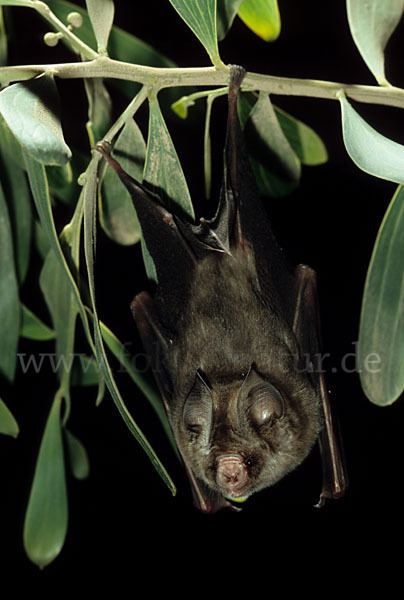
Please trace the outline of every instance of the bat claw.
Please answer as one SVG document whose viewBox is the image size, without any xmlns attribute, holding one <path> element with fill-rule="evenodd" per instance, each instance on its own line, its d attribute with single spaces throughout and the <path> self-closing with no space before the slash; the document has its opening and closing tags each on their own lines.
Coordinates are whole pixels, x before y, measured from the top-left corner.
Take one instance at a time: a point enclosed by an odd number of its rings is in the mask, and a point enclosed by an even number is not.
<svg viewBox="0 0 404 600">
<path fill-rule="evenodd" d="M 99 152 L 106 158 L 110 156 L 111 148 L 111 143 L 106 140 L 101 140 L 95 144 L 94 149 L 95 150 Z"/>
<path fill-rule="evenodd" d="M 245 68 L 239 65 L 235 65 L 231 64 L 230 66 L 229 64 L 230 83 L 235 86 L 239 87 L 246 74 L 246 72 Z"/>
</svg>

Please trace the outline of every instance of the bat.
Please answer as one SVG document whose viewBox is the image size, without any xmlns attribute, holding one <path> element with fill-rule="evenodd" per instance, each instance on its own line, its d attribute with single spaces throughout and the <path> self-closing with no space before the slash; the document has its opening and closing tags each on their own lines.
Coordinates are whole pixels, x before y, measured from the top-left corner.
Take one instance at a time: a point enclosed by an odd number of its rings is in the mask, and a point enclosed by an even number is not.
<svg viewBox="0 0 404 600">
<path fill-rule="evenodd" d="M 301 464 L 318 440 L 323 468 L 323 482 L 318 507 L 327 499 L 343 496 L 347 483 L 337 428 L 323 371 L 315 367 L 321 348 L 315 271 L 303 264 L 292 269 L 272 233 L 250 166 L 237 113 L 237 102 L 245 70 L 231 65 L 228 97 L 228 109 L 223 178 L 216 215 L 210 220 L 202 218 L 195 224 L 169 212 L 158 195 L 125 172 L 110 154 L 109 144 L 101 141 L 96 147 L 115 170 L 131 194 L 146 244 L 155 264 L 158 281 L 153 297 L 145 291 L 135 297 L 131 307 L 143 345 L 151 359 L 152 367 L 191 486 L 195 505 L 204 513 L 212 513 L 224 507 L 240 510 L 239 504 L 255 492 L 272 485 Z"/>
</svg>

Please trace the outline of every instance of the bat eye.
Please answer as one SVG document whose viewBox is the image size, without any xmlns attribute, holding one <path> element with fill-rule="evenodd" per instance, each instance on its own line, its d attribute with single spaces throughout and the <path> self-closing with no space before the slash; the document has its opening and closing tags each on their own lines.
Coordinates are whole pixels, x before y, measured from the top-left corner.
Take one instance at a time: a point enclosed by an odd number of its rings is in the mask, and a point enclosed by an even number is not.
<svg viewBox="0 0 404 600">
<path fill-rule="evenodd" d="M 270 383 L 262 383 L 252 388 L 248 394 L 249 406 L 249 416 L 251 421 L 254 426 L 259 427 L 268 423 L 272 420 L 281 418 L 283 414 L 283 401 L 282 396 L 278 390 Z"/>
<path fill-rule="evenodd" d="M 204 443 L 208 443 L 212 418 L 212 397 L 210 389 L 198 371 L 197 373 L 194 384 L 185 402 L 183 410 L 183 424 L 186 430 L 199 436 L 202 436 Z"/>
</svg>

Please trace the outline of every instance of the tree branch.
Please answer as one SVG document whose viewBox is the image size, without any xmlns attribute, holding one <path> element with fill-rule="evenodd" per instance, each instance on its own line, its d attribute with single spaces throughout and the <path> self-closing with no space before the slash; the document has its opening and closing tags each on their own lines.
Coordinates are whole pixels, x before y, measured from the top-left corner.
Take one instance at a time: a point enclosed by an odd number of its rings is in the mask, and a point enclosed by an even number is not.
<svg viewBox="0 0 404 600">
<path fill-rule="evenodd" d="M 0 82 L 7 83 L 28 79 L 44 72 L 51 72 L 56 76 L 64 79 L 75 78 L 91 78 L 96 77 L 122 79 L 139 83 L 158 90 L 169 87 L 182 86 L 222 86 L 228 84 L 228 68 L 218 69 L 214 67 L 190 68 L 161 68 L 139 65 L 117 61 L 105 56 L 99 56 L 92 61 L 69 63 L 41 65 L 31 65 L 0 68 Z M 348 98 L 361 102 L 393 106 L 404 109 L 404 90 L 393 86 L 375 86 L 348 84 L 327 81 L 280 77 L 253 73 L 247 73 L 242 86 L 244 90 L 257 90 L 276 95 L 289 95 L 336 100 L 338 91 L 343 90 Z"/>
</svg>

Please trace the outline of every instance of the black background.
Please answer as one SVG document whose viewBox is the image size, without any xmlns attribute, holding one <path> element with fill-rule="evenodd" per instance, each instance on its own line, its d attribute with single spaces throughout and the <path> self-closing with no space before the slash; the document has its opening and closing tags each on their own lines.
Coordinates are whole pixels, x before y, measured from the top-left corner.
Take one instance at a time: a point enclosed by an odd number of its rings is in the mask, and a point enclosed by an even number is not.
<svg viewBox="0 0 404 600">
<path fill-rule="evenodd" d="M 336 401 L 342 427 L 350 484 L 346 497 L 319 510 L 312 508 L 321 487 L 321 468 L 316 450 L 296 471 L 274 487 L 249 499 L 240 515 L 224 511 L 210 517 L 199 514 L 193 507 L 187 481 L 149 406 L 124 375 L 116 375 L 126 402 L 177 484 L 178 497 L 172 498 L 148 460 L 129 433 L 109 397 L 95 409 L 93 392 L 77 392 L 73 398 L 71 429 L 84 443 L 90 456 L 91 476 L 81 483 L 69 476 L 69 532 L 61 556 L 41 573 L 25 556 L 22 545 L 23 520 L 39 444 L 55 384 L 50 373 L 18 380 L 11 407 L 21 426 L 19 439 L 1 438 L 1 540 L 4 574 L 14 569 L 26 581 L 54 584 L 81 576 L 89 581 L 132 579 L 132 592 L 152 569 L 148 591 L 163 583 L 173 592 L 188 576 L 193 584 L 188 593 L 218 577 L 229 592 L 241 578 L 249 585 L 262 584 L 268 592 L 281 575 L 286 592 L 293 583 L 315 585 L 321 573 L 328 573 L 333 587 L 344 586 L 348 571 L 365 572 L 372 578 L 390 568 L 396 542 L 402 537 L 401 497 L 403 401 L 385 409 L 371 405 L 361 390 L 353 356 L 346 363 L 351 372 L 341 370 L 342 357 L 352 352 L 357 339 L 361 299 L 366 272 L 377 230 L 396 186 L 359 171 L 344 151 L 338 102 L 305 98 L 273 97 L 274 102 L 315 129 L 325 142 L 330 160 L 320 167 L 304 167 L 300 189 L 284 199 L 266 200 L 274 228 L 291 261 L 308 263 L 318 271 L 325 352 L 330 352 L 328 381 Z M 238 20 L 220 49 L 223 62 L 242 64 L 247 70 L 275 75 L 366 84 L 375 83 L 350 37 L 344 2 L 280 2 L 282 29 L 280 39 L 271 45 L 259 40 Z M 99 232 L 97 256 L 97 287 L 101 316 L 122 340 L 140 348 L 128 306 L 134 294 L 147 286 L 139 261 L 138 248 L 119 248 Z M 116 2 L 116 24 L 146 40 L 181 66 L 206 66 L 209 60 L 203 48 L 174 11 L 167 0 L 149 0 L 145 3 Z M 32 10 L 13 9 L 14 34 L 22 40 L 10 59 L 19 64 L 72 60 L 64 47 L 48 49 L 39 40 L 46 27 Z M 191 116 L 186 122 L 166 117 L 194 198 L 202 198 L 202 121 Z M 68 143 L 85 147 L 84 114 L 80 100 L 84 98 L 80 81 L 63 81 L 58 84 L 62 99 L 65 135 Z M 376 130 L 404 144 L 403 116 L 398 108 L 354 104 Z M 394 85 L 404 86 L 401 64 L 403 28 L 400 24 L 387 48 L 387 77 Z M 224 129 L 225 102 L 217 102 L 214 128 L 217 145 L 218 173 Z M 126 104 L 119 95 L 116 99 L 117 110 Z M 68 209 L 63 209 L 59 218 L 67 219 Z M 31 351 L 26 342 L 19 351 Z"/>
</svg>

